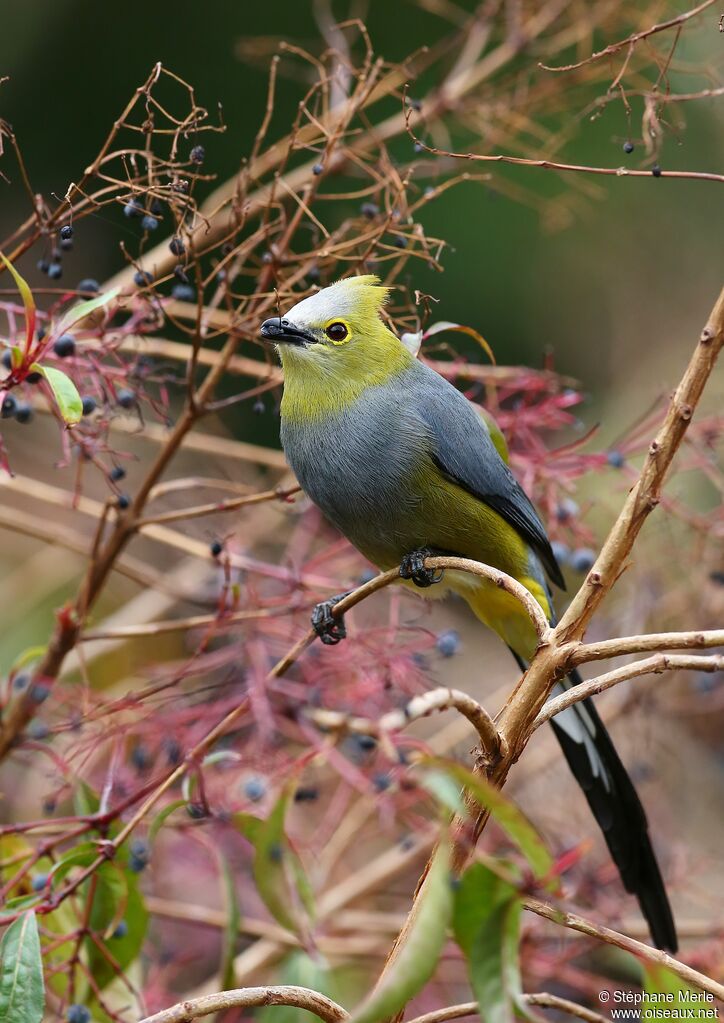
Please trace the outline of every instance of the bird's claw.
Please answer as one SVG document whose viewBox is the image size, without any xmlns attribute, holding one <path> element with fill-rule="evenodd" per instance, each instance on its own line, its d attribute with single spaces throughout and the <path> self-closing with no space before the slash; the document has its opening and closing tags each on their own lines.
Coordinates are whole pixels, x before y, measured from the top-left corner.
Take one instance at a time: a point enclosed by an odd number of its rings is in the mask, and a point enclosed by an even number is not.
<svg viewBox="0 0 724 1023">
<path fill-rule="evenodd" d="M 415 585 L 421 588 L 426 588 L 441 581 L 443 574 L 442 570 L 426 568 L 424 563 L 426 558 L 433 556 L 433 552 L 427 548 L 422 548 L 404 556 L 400 565 L 399 574 L 401 578 L 412 580 Z"/>
<path fill-rule="evenodd" d="M 314 607 L 311 617 L 311 623 L 314 630 L 324 645 L 336 645 L 347 636 L 343 615 L 333 615 L 333 609 L 348 593 L 343 593 L 319 603 Z"/>
</svg>

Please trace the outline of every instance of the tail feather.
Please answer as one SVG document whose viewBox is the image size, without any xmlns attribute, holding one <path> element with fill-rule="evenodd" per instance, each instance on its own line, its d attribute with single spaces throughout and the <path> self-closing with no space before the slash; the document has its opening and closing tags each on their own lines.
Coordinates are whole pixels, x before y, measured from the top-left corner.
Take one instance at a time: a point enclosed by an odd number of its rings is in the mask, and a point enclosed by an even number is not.
<svg viewBox="0 0 724 1023">
<path fill-rule="evenodd" d="M 606 842 L 627 891 L 636 896 L 656 946 L 674 953 L 677 949 L 677 935 L 670 905 L 650 838 L 645 812 L 632 782 L 592 701 L 587 699 L 574 705 L 551 720 L 552 727 L 574 776 L 582 789 Z M 583 681 L 574 670 L 560 688 L 566 689 Z M 524 671 L 527 666 L 524 661 L 513 653 Z"/>
</svg>

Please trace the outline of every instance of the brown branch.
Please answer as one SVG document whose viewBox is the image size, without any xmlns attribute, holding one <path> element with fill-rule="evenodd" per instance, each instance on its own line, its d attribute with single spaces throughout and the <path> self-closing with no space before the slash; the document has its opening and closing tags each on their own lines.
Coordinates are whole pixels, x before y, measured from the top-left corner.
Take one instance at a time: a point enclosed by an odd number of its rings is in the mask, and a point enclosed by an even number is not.
<svg viewBox="0 0 724 1023">
<path fill-rule="evenodd" d="M 699 6 L 663 22 L 657 24 L 648 29 L 637 32 L 616 43 L 610 44 L 603 49 L 578 62 L 564 66 L 549 66 L 539 63 L 541 69 L 552 72 L 562 72 L 576 70 L 586 65 L 616 53 L 625 47 L 633 47 L 639 42 L 663 31 L 680 26 L 689 20 L 695 17 L 714 4 L 716 0 L 705 0 Z"/>
<path fill-rule="evenodd" d="M 705 672 L 716 672 L 724 669 L 724 656 L 714 656 L 708 657 L 698 656 L 675 655 L 660 653 L 646 659 L 623 666 L 574 687 L 547 702 L 533 722 L 533 730 L 574 704 L 598 694 L 623 682 L 641 676 L 679 670 L 695 670 Z"/>
<path fill-rule="evenodd" d="M 310 1011 L 326 1023 L 340 1023 L 350 1015 L 339 1005 L 320 993 L 307 988 L 290 985 L 255 987 L 220 992 L 181 1002 L 171 1007 L 144 1018 L 138 1023 L 188 1023 L 188 1021 L 233 1008 L 247 1008 L 274 1005 L 286 1005 Z"/>
<path fill-rule="evenodd" d="M 596 1012 L 569 1000 L 546 992 L 530 994 L 523 994 L 522 999 L 525 1004 L 529 1005 L 555 1009 L 591 1023 L 611 1023 L 607 1018 Z M 413 1019 L 410 1023 L 441 1023 L 474 1015 L 479 1016 L 479 1007 L 477 1002 L 468 1002 L 432 1011 Z"/>
<path fill-rule="evenodd" d="M 569 663 L 575 666 L 597 660 L 606 659 L 627 654 L 657 651 L 688 649 L 701 649 L 719 646 L 724 646 L 724 629 L 650 634 L 616 638 L 589 644 L 577 644 L 571 654 Z"/>
<path fill-rule="evenodd" d="M 556 627 L 547 633 L 527 671 L 511 695 L 497 721 L 499 733 L 508 746 L 509 753 L 488 775 L 492 783 L 502 788 L 513 764 L 518 760 L 532 733 L 534 722 L 556 681 L 570 670 L 569 659 L 595 611 L 618 578 L 646 519 L 659 502 L 664 479 L 681 442 L 724 342 L 724 292 L 723 288 L 702 333 L 684 375 L 672 398 L 664 421 L 651 445 L 640 474 L 606 540 L 593 568 Z M 388 956 L 383 975 L 407 937 L 416 918 L 430 865 L 430 859 L 418 885 L 416 895 L 404 925 Z M 453 866 L 456 871 L 462 870 L 470 855 L 470 842 L 457 840 L 453 853 Z M 474 797 L 467 795 L 468 813 L 478 814 L 474 837 L 479 837 L 488 819 L 487 811 L 480 812 Z M 461 837 L 467 835 L 466 821 L 456 822 Z M 428 559 L 431 567 L 437 559 Z"/>
<path fill-rule="evenodd" d="M 409 128 L 408 133 L 415 146 L 433 155 L 453 159 L 476 162 L 497 163 L 566 172 L 583 173 L 604 176 L 614 176 L 618 178 L 660 178 L 702 180 L 724 182 L 724 174 L 698 171 L 662 170 L 658 165 L 650 169 L 633 169 L 622 166 L 616 167 L 604 167 L 564 163 L 546 159 L 537 159 L 514 156 L 510 154 L 483 154 L 442 149 L 426 143 Z"/>
<path fill-rule="evenodd" d="M 497 762 L 502 752 L 500 738 L 493 720 L 484 708 L 468 694 L 456 689 L 441 687 L 411 699 L 404 707 L 386 713 L 377 721 L 370 719 L 322 709 L 309 710 L 306 715 L 319 726 L 335 732 L 383 736 L 387 733 L 400 731 L 409 724 L 436 711 L 455 709 L 468 719 L 479 735 L 483 753 L 491 763 Z"/>
<path fill-rule="evenodd" d="M 687 983 L 724 1001 L 724 986 L 716 981 L 674 958 L 667 953 L 602 925 L 598 925 L 576 914 L 563 911 L 532 897 L 525 897 L 522 903 L 525 909 L 552 922 L 605 942 L 631 953 L 640 959 L 666 968 Z"/>
</svg>

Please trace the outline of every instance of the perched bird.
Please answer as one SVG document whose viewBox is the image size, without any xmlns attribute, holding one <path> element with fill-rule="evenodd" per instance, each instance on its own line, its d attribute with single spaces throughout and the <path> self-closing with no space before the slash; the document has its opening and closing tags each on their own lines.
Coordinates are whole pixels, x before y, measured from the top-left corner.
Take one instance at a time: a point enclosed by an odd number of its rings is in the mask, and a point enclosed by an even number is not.
<svg viewBox="0 0 724 1023">
<path fill-rule="evenodd" d="M 281 407 L 281 439 L 288 460 L 306 494 L 367 559 L 384 571 L 399 566 L 401 577 L 435 598 L 453 590 L 464 598 L 476 616 L 502 638 L 524 669 L 538 643 L 530 618 L 516 599 L 486 579 L 448 570 L 440 584 L 423 562 L 430 553 L 463 556 L 500 569 L 526 586 L 553 623 L 554 613 L 547 577 L 561 588 L 565 584 L 539 516 L 505 463 L 505 447 L 473 406 L 452 384 L 418 360 L 384 324 L 379 314 L 388 292 L 373 275 L 345 278 L 298 303 L 284 316 L 267 319 L 261 326 L 261 338 L 276 345 L 284 368 L 284 392 Z M 631 781 L 591 701 L 585 699 L 550 721 L 564 754 L 589 803 L 628 891 L 636 895 L 657 946 L 675 951 L 677 942 L 671 910 L 649 837 L 645 813 Z M 324 642 L 333 643 L 344 637 L 344 623 L 332 616 L 333 599 L 316 607 L 312 622 Z M 573 672 L 564 686 L 581 682 Z"/>
</svg>

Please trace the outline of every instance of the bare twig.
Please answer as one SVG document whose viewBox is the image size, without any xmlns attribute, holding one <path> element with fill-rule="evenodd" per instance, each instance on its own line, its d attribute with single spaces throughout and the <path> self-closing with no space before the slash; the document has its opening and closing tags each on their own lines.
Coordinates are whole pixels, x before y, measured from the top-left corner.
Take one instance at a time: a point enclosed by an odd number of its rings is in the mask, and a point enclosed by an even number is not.
<svg viewBox="0 0 724 1023">
<path fill-rule="evenodd" d="M 348 1013 L 340 1006 L 325 996 L 310 989 L 288 985 L 256 987 L 219 992 L 184 1001 L 143 1019 L 139 1023 L 188 1023 L 188 1021 L 233 1008 L 247 1008 L 274 1005 L 286 1005 L 306 1010 L 311 1012 L 326 1023 L 338 1023 L 348 1018 Z"/>
<path fill-rule="evenodd" d="M 645 659 L 621 667 L 571 688 L 564 693 L 548 701 L 534 720 L 532 728 L 536 728 L 575 703 L 598 694 L 623 682 L 641 676 L 679 670 L 692 670 L 706 672 L 716 672 L 724 669 L 724 656 L 696 656 L 676 655 L 660 653 Z"/>
<path fill-rule="evenodd" d="M 633 954 L 644 961 L 665 967 L 684 981 L 700 990 L 708 992 L 720 1000 L 724 1000 L 724 985 L 681 962 L 665 952 L 602 925 L 598 925 L 576 914 L 563 911 L 534 898 L 526 897 L 523 901 L 524 908 L 554 923 L 577 931 L 615 946 Z"/>
</svg>

